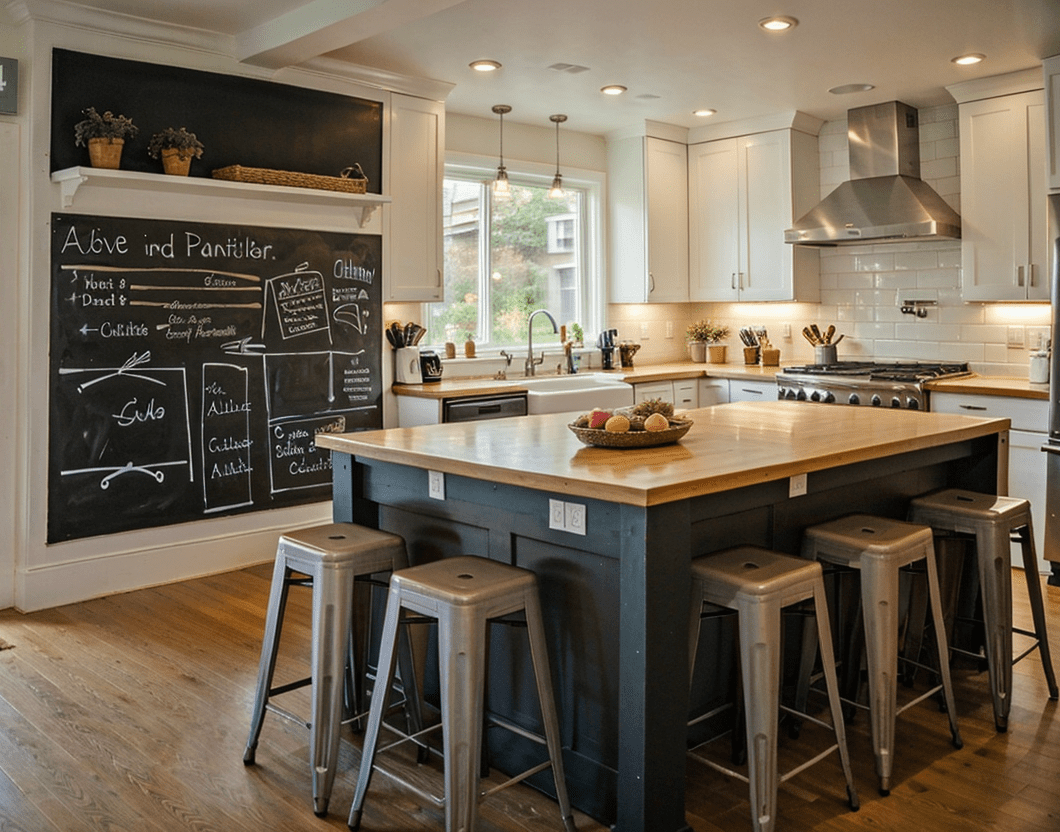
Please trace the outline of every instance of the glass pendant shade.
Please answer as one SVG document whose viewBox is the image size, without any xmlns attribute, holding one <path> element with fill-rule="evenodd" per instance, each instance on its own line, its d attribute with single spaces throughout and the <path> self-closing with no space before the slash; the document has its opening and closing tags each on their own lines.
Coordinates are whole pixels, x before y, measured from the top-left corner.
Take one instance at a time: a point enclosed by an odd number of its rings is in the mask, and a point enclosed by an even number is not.
<svg viewBox="0 0 1060 832">
<path fill-rule="evenodd" d="M 508 105 L 494 105 L 491 110 L 500 117 L 500 135 L 499 161 L 496 177 L 492 184 L 492 188 L 495 195 L 500 196 L 507 196 L 509 193 L 509 183 L 507 171 L 503 159 L 503 119 L 504 115 L 510 112 L 512 108 Z"/>
<path fill-rule="evenodd" d="M 550 189 L 547 195 L 551 198 L 561 198 L 564 194 L 563 190 L 562 177 L 559 168 L 559 125 L 567 120 L 567 116 L 563 114 L 554 114 L 549 117 L 552 122 L 556 125 L 556 172 Z"/>
</svg>

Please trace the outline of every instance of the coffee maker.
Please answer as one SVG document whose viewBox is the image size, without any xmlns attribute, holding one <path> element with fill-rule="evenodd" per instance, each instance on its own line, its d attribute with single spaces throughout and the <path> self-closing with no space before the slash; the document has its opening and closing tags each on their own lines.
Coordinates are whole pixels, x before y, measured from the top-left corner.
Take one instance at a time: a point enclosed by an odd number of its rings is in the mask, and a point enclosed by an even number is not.
<svg viewBox="0 0 1060 832">
<path fill-rule="evenodd" d="M 602 370 L 610 370 L 614 369 L 615 363 L 615 350 L 618 333 L 616 329 L 603 330 L 599 335 L 597 341 L 597 347 L 601 352 Z"/>
</svg>

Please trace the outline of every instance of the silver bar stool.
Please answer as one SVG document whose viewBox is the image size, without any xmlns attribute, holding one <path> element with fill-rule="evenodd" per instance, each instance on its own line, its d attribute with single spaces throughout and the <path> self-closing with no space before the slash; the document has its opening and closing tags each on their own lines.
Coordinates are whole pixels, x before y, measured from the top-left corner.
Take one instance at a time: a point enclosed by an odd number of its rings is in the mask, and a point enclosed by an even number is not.
<svg viewBox="0 0 1060 832">
<path fill-rule="evenodd" d="M 1043 602 L 1033 535 L 1030 503 L 1024 499 L 991 495 L 958 489 L 949 489 L 913 499 L 910 509 L 910 520 L 930 526 L 937 532 L 974 536 L 985 629 L 985 644 L 996 730 L 1006 732 L 1011 704 L 1012 666 L 1038 648 L 1051 699 L 1058 699 L 1058 690 L 1050 655 Z M 1014 537 L 1020 541 L 1034 631 L 1012 627 L 1011 543 Z M 1014 660 L 1012 632 L 1033 638 L 1033 643 Z"/>
<path fill-rule="evenodd" d="M 803 557 L 859 570 L 868 673 L 871 724 L 880 794 L 889 795 L 893 768 L 895 718 L 900 713 L 942 690 L 947 708 L 953 746 L 963 748 L 957 723 L 931 527 L 866 515 L 852 515 L 805 529 L 802 550 Z M 935 629 L 938 654 L 940 684 L 897 709 L 897 677 L 900 596 L 899 591 L 900 568 L 921 560 L 925 562 L 931 611 Z"/>
<path fill-rule="evenodd" d="M 480 557 L 463 556 L 448 558 L 398 571 L 391 578 L 379 655 L 377 684 L 388 685 L 393 671 L 395 646 L 405 610 L 437 620 L 445 792 L 442 801 L 397 778 L 402 784 L 436 804 L 445 804 L 446 832 L 474 832 L 479 800 L 551 766 L 563 825 L 567 832 L 576 832 L 564 777 L 560 736 L 535 575 L 530 571 Z M 480 764 L 484 712 L 487 630 L 490 620 L 524 611 L 545 737 L 493 717 L 489 720 L 548 747 L 548 760 L 480 795 Z M 348 822 L 350 829 L 358 829 L 372 772 L 383 715 L 382 699 L 372 698 L 355 794 Z M 421 742 L 417 736 L 398 739 Z"/>
<path fill-rule="evenodd" d="M 244 764 L 253 765 L 266 709 L 302 724 L 310 729 L 310 758 L 314 812 L 320 817 L 326 814 L 337 766 L 344 699 L 347 682 L 355 668 L 351 637 L 355 580 L 377 573 L 392 572 L 407 565 L 407 554 L 402 537 L 348 522 L 315 526 L 285 533 L 279 538 L 268 605 L 249 736 L 244 754 Z M 289 588 L 300 585 L 312 587 L 312 624 L 310 677 L 276 687 L 272 685 Z M 408 686 L 403 702 L 411 730 L 419 730 L 422 723 L 410 649 L 407 643 L 401 651 L 401 677 Z M 308 722 L 273 703 L 271 698 L 311 684 L 311 714 Z M 390 677 L 371 702 L 386 705 L 390 686 Z"/>
<path fill-rule="evenodd" d="M 849 805 L 855 812 L 860 806 L 851 771 L 838 688 L 821 564 L 754 547 L 740 547 L 692 560 L 692 588 L 689 648 L 690 677 L 697 651 L 704 603 L 737 611 L 743 695 L 745 704 L 748 763 L 748 776 L 698 756 L 692 757 L 720 771 L 749 783 L 753 827 L 756 832 L 772 832 L 775 826 L 777 786 L 838 749 L 846 781 Z M 813 599 L 817 631 L 831 713 L 832 725 L 780 704 L 780 672 L 783 607 Z M 781 776 L 777 773 L 777 745 L 779 708 L 833 730 L 836 744 Z"/>
</svg>

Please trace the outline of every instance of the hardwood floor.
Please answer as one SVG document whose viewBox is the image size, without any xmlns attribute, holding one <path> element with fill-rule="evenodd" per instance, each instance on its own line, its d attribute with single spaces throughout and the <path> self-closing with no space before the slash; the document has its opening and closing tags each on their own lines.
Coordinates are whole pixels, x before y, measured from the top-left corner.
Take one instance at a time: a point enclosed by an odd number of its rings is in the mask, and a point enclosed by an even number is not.
<svg viewBox="0 0 1060 832">
<path fill-rule="evenodd" d="M 96 830 L 231 832 L 344 829 L 357 769 L 359 737 L 347 734 L 328 818 L 316 818 L 310 809 L 307 731 L 270 713 L 266 720 L 254 767 L 242 763 L 271 566 L 262 566 L 26 615 L 0 611 L 0 638 L 13 646 L 0 651 L 0 829 L 27 832 L 78 832 Z M 1007 734 L 995 733 L 985 674 L 958 670 L 955 679 L 964 749 L 951 747 L 945 718 L 932 703 L 921 703 L 898 718 L 894 788 L 886 799 L 876 791 L 867 720 L 861 714 L 847 727 L 862 807 L 856 814 L 846 808 L 842 775 L 835 755 L 781 785 L 777 829 L 784 832 L 870 830 L 1053 832 L 1060 828 L 1060 726 L 1056 702 L 1049 702 L 1037 653 L 1015 667 L 1011 725 Z M 688 822 L 695 832 L 751 830 L 746 786 L 691 760 L 688 767 Z M 444 829 L 442 813 L 381 776 L 374 777 L 361 828 L 367 832 Z M 518 785 L 483 803 L 481 832 L 541 832 L 561 829 L 554 802 Z M 293 593 L 276 682 L 305 675 L 298 657 L 307 653 L 307 593 Z M 1054 651 L 1060 655 L 1060 588 L 1045 588 Z M 798 741 L 782 740 L 782 765 L 814 746 L 812 731 Z M 1030 624 L 1021 572 L 1013 580 L 1016 623 Z M 603 832 L 604 826 L 576 813 L 579 832 Z M 288 695 L 285 706 L 308 714 L 302 692 Z"/>
</svg>

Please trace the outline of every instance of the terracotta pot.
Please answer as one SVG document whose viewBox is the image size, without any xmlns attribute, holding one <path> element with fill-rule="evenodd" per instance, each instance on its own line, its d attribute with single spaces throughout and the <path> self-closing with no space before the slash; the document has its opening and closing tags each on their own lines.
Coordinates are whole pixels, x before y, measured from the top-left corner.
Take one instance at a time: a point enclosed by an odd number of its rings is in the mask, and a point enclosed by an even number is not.
<svg viewBox="0 0 1060 832">
<path fill-rule="evenodd" d="M 696 363 L 704 363 L 706 360 L 706 343 L 699 341 L 689 342 L 689 352 L 691 360 Z"/>
<path fill-rule="evenodd" d="M 726 360 L 726 345 L 710 344 L 708 345 L 709 359 L 710 363 L 716 363 L 723 364 Z"/>
<path fill-rule="evenodd" d="M 92 167 L 108 169 L 119 169 L 120 161 L 124 143 L 124 139 L 89 138 L 87 143 L 90 160 Z"/>
<path fill-rule="evenodd" d="M 189 153 L 185 156 L 181 157 L 181 151 L 176 148 L 167 148 L 161 150 L 160 154 L 165 174 L 173 175 L 188 176 L 193 155 Z"/>
</svg>

